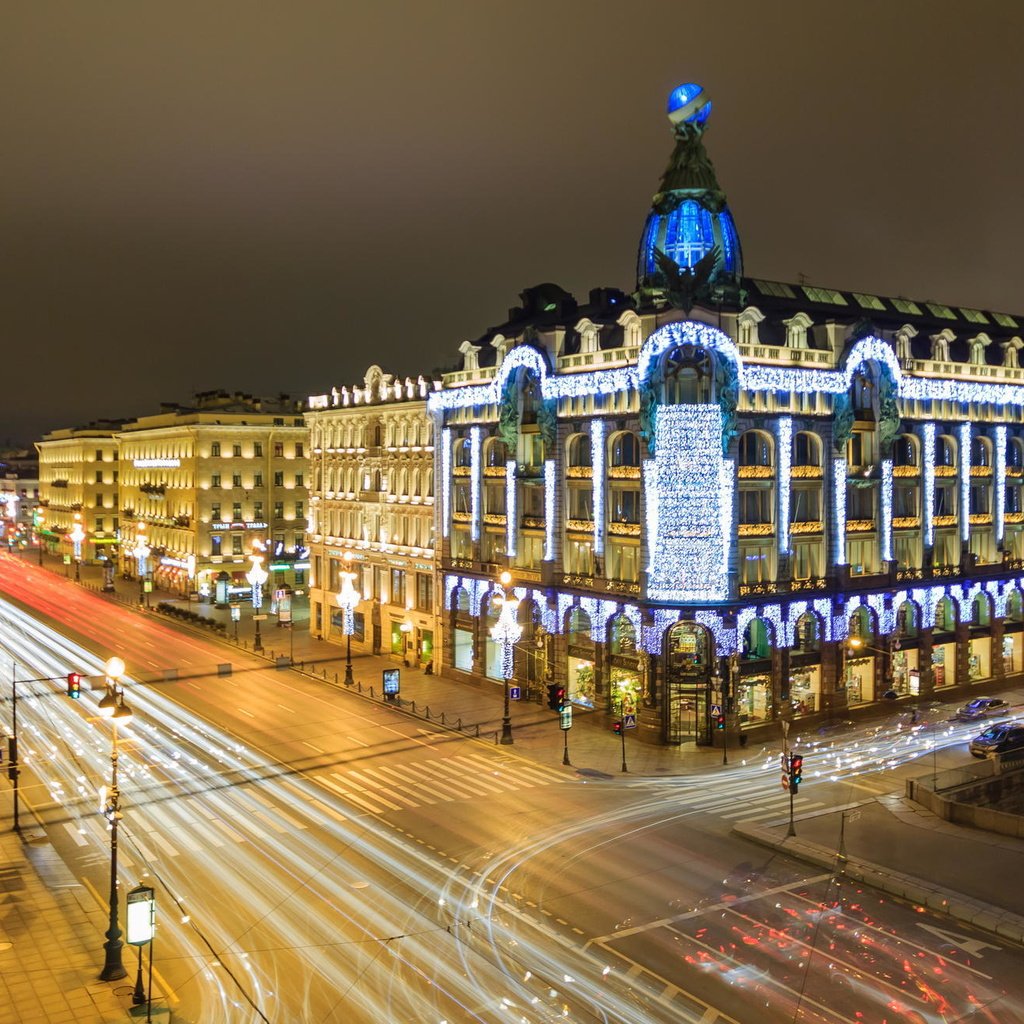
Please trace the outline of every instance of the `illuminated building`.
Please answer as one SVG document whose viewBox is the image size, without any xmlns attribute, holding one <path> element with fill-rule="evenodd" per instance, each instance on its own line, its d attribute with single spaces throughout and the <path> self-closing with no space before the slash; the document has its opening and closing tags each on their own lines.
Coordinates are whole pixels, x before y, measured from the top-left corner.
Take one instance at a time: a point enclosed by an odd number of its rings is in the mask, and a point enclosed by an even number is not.
<svg viewBox="0 0 1024 1024">
<path fill-rule="evenodd" d="M 42 535 L 50 549 L 72 557 L 73 545 L 69 537 L 75 523 L 75 512 L 80 515 L 85 537 L 81 549 L 83 562 L 115 560 L 118 540 L 118 456 L 115 435 L 123 421 L 100 421 L 85 427 L 59 429 L 46 434 L 35 446 L 39 455 L 39 478 L 40 504 L 44 507 L 45 520 Z"/>
<path fill-rule="evenodd" d="M 422 378 L 399 380 L 374 366 L 367 371 L 362 385 L 309 398 L 307 417 L 312 449 L 312 488 L 310 498 L 310 551 L 312 562 L 310 631 L 339 644 L 345 643 L 344 612 L 337 602 L 345 571 L 357 574 L 354 584 L 362 599 L 352 611 L 351 640 L 357 650 L 390 653 L 412 664 L 433 665 L 436 654 L 434 508 L 434 447 L 431 418 L 426 413 L 427 398 L 438 385 Z"/>
<path fill-rule="evenodd" d="M 308 564 L 305 548 L 309 466 L 307 432 L 299 404 L 284 395 L 271 399 L 218 391 L 197 394 L 189 405 L 164 405 L 160 413 L 127 422 L 115 436 L 120 450 L 120 493 L 121 527 L 125 540 L 122 551 L 122 572 L 136 578 L 143 561 L 134 555 L 139 523 L 145 524 L 145 540 L 151 551 L 145 562 L 156 585 L 185 595 L 192 589 L 222 604 L 230 596 L 250 593 L 245 577 L 254 543 L 265 545 L 268 595 L 285 586 L 304 586 Z"/>
<path fill-rule="evenodd" d="M 25 548 L 36 542 L 39 525 L 39 460 L 35 451 L 13 450 L 0 453 L 0 541 L 14 547 Z"/>
<path fill-rule="evenodd" d="M 537 696 L 548 681 L 566 685 L 573 702 L 615 716 L 635 716 L 640 738 L 654 743 L 713 742 L 712 722 L 722 706 L 730 734 L 775 725 L 779 717 L 832 714 L 903 695 L 921 695 L 1021 673 L 1024 650 L 1024 435 L 1021 319 L 1002 313 L 747 277 L 733 218 L 702 143 L 711 105 L 698 86 L 682 86 L 669 98 L 675 148 L 641 235 L 636 292 L 596 289 L 583 304 L 552 283 L 527 289 L 505 322 L 462 348 L 463 364 L 427 402 L 435 423 L 444 674 L 502 682 L 502 651 L 488 638 L 500 612 L 497 579 L 508 568 L 523 632 L 514 652 L 514 680 Z"/>
</svg>

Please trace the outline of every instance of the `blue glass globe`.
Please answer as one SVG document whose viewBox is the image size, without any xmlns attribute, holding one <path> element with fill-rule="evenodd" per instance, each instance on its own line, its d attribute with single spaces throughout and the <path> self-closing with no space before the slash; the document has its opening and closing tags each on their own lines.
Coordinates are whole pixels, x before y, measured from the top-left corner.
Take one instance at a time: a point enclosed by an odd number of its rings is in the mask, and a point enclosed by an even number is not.
<svg viewBox="0 0 1024 1024">
<path fill-rule="evenodd" d="M 712 105 L 710 100 L 701 103 L 700 99 L 704 94 L 703 87 L 695 83 L 687 83 L 677 87 L 669 94 L 667 109 L 669 115 L 685 107 L 692 107 L 692 112 L 680 119 L 686 122 L 699 125 L 705 124 L 711 113 Z"/>
</svg>

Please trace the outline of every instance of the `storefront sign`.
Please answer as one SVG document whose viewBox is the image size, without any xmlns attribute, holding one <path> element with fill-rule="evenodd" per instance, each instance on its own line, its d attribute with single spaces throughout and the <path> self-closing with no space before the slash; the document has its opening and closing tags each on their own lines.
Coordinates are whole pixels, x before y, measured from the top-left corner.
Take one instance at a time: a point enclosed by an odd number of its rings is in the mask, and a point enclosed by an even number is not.
<svg viewBox="0 0 1024 1024">
<path fill-rule="evenodd" d="M 211 529 L 216 530 L 231 530 L 254 529 L 267 529 L 267 523 L 262 521 L 252 522 L 243 522 L 236 521 L 232 522 L 219 522 L 211 523 Z"/>
<path fill-rule="evenodd" d="M 181 463 L 180 459 L 174 458 L 144 458 L 133 460 L 133 466 L 137 468 L 175 468 L 180 467 Z"/>
</svg>

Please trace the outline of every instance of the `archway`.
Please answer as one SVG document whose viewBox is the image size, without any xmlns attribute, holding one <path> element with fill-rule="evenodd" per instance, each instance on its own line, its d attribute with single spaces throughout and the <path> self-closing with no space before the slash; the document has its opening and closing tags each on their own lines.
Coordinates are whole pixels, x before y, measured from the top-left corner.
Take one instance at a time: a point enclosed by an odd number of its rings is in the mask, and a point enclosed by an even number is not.
<svg viewBox="0 0 1024 1024">
<path fill-rule="evenodd" d="M 665 675 L 664 719 L 665 743 L 676 744 L 693 741 L 699 745 L 710 745 L 712 741 L 709 698 L 710 682 L 713 671 L 713 642 L 708 630 L 694 623 L 682 622 L 674 624 L 666 633 L 664 643 Z"/>
</svg>

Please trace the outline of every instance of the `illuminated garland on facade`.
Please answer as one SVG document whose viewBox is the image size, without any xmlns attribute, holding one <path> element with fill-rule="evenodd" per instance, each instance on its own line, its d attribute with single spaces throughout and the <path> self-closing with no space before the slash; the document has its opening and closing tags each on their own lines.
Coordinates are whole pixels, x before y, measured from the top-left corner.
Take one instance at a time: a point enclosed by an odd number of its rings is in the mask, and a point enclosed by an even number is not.
<svg viewBox="0 0 1024 1024">
<path fill-rule="evenodd" d="M 934 421 L 923 424 L 922 431 L 922 453 L 923 471 L 922 482 L 924 545 L 929 548 L 934 546 L 934 498 L 935 476 L 935 450 L 936 428 Z"/>
<path fill-rule="evenodd" d="M 882 562 L 891 562 L 893 558 L 892 549 L 892 516 L 893 494 L 893 461 L 890 459 L 881 461 L 880 517 L 880 554 Z"/>
<path fill-rule="evenodd" d="M 600 419 L 592 419 L 591 426 L 592 503 L 594 520 L 594 555 L 599 558 L 604 556 L 605 527 L 604 522 L 605 468 L 605 422 Z"/>
<path fill-rule="evenodd" d="M 968 541 L 970 534 L 971 453 L 971 421 L 965 421 L 960 425 L 959 432 L 960 456 L 960 535 L 962 541 Z"/>
<path fill-rule="evenodd" d="M 505 486 L 506 490 L 506 552 L 508 556 L 515 556 L 517 552 L 517 545 L 518 533 L 516 461 L 507 461 Z"/>
<path fill-rule="evenodd" d="M 1006 467 L 1006 457 L 1007 429 L 1005 425 L 999 425 L 995 427 L 994 482 L 995 492 L 993 496 L 994 502 L 994 526 L 996 543 L 1001 547 L 1004 539 L 1005 527 Z"/>
<path fill-rule="evenodd" d="M 834 527 L 834 565 L 847 565 L 846 548 L 846 514 L 847 480 L 847 466 L 845 457 L 838 457 L 833 459 Z"/>
<path fill-rule="evenodd" d="M 546 460 L 544 465 L 545 539 L 543 561 L 554 561 L 555 547 L 554 538 L 555 522 L 556 487 L 556 464 L 554 460 Z"/>
<path fill-rule="evenodd" d="M 471 447 L 470 460 L 471 516 L 471 538 L 473 542 L 479 541 L 482 514 L 481 503 L 481 437 L 482 431 L 479 426 L 473 426 L 470 432 Z"/>
<path fill-rule="evenodd" d="M 441 483 L 442 495 L 442 537 L 449 537 L 451 493 L 451 462 L 452 440 L 450 427 L 442 430 L 441 471 L 442 479 Z"/>
<path fill-rule="evenodd" d="M 659 526 L 658 515 L 658 463 L 653 459 L 643 461 L 642 470 L 643 474 L 645 509 L 645 537 L 648 557 L 647 572 L 652 573 L 658 549 L 658 530 Z"/>
<path fill-rule="evenodd" d="M 792 449 L 792 417 L 784 416 L 776 420 L 777 443 L 778 525 L 777 524 L 778 552 L 781 556 L 790 552 L 790 492 Z"/>
</svg>

